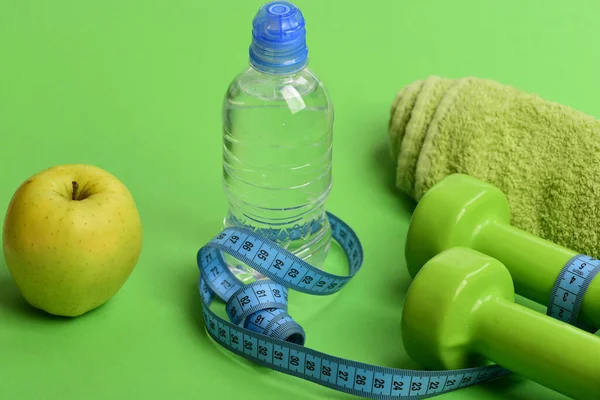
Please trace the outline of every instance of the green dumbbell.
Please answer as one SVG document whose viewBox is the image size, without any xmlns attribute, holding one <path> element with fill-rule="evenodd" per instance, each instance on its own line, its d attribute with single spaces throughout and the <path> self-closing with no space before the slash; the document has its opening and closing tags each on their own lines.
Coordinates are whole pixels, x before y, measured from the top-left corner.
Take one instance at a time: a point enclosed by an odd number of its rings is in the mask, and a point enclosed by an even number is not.
<svg viewBox="0 0 600 400">
<path fill-rule="evenodd" d="M 509 271 L 496 259 L 470 249 L 457 247 L 442 252 L 426 263 L 417 275 L 409 288 L 402 315 L 402 334 L 404 346 L 409 356 L 416 362 L 429 369 L 457 369 L 484 365 L 491 361 L 511 371 L 556 391 L 576 399 L 600 399 L 600 338 L 573 326 L 515 303 L 513 282 Z"/>
<path fill-rule="evenodd" d="M 527 298 L 545 306 L 549 303 L 553 287 L 562 268 L 578 253 L 520 230 L 510 225 L 510 210 L 508 200 L 502 191 L 491 185 L 467 175 L 455 174 L 446 177 L 431 188 L 420 200 L 414 212 L 408 232 L 405 251 L 407 267 L 412 277 L 416 276 L 421 267 L 430 259 L 444 250 L 458 246 L 470 248 L 493 257 L 503 263 L 511 273 L 517 294 Z M 579 313 L 579 321 L 595 328 L 600 327 L 600 278 L 592 281 L 583 299 Z"/>
</svg>

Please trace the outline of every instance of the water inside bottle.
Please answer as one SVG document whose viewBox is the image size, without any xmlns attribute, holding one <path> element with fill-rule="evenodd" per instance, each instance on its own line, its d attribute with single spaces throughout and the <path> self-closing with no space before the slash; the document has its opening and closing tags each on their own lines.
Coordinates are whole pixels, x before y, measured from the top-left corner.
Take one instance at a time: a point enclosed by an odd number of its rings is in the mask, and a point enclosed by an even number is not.
<svg viewBox="0 0 600 400">
<path fill-rule="evenodd" d="M 257 231 L 316 267 L 323 267 L 330 246 L 331 234 L 325 211 L 325 202 L 331 188 L 332 112 L 325 91 L 313 75 L 307 70 L 286 79 L 275 81 L 256 72 L 249 70 L 231 85 L 225 100 L 223 119 L 223 185 L 230 206 L 224 222 L 225 226 L 243 226 Z M 226 260 L 236 275 L 245 282 L 263 277 L 242 263 L 227 256 Z"/>
</svg>

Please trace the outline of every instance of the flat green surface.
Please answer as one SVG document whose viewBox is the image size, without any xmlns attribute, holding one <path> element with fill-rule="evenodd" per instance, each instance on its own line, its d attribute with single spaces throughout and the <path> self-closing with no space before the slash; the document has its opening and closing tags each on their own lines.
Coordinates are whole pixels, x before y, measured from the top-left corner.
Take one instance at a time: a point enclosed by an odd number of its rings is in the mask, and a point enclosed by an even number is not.
<svg viewBox="0 0 600 400">
<path fill-rule="evenodd" d="M 0 264 L 0 399 L 161 399 L 236 398 L 263 399 L 352 398 L 321 387 L 256 366 L 223 352 L 211 342 L 204 331 L 197 289 L 196 250 L 219 231 L 226 207 L 220 181 L 221 151 L 220 105 L 228 82 L 246 64 L 250 22 L 261 1 L 145 1 L 109 0 L 98 2 L 67 0 L 41 1 L 22 0 L 0 2 L 0 208 L 5 210 L 15 189 L 29 176 L 54 164 L 77 163 L 97 164 L 118 176 L 129 187 L 137 202 L 144 226 L 144 247 L 137 268 L 121 291 L 106 306 L 75 320 L 55 319 L 31 310 L 21 299 L 1 260 Z M 363 2 L 298 0 L 308 22 L 311 66 L 329 87 L 336 109 L 334 141 L 334 187 L 327 208 L 347 221 L 361 237 L 365 251 L 364 269 L 339 295 L 321 300 L 299 298 L 289 309 L 307 332 L 307 346 L 346 358 L 397 368 L 417 368 L 404 353 L 400 336 L 400 315 L 409 280 L 403 257 L 403 245 L 412 205 L 393 189 L 393 166 L 387 159 L 387 119 L 392 99 L 402 86 L 432 74 L 454 78 L 469 75 L 499 80 L 599 116 L 599 2 L 524 0 L 451 2 L 439 0 L 414 1 L 378 0 Z M 446 399 L 534 399 L 557 400 L 565 398 L 514 375 L 496 382 L 440 396 Z"/>
</svg>

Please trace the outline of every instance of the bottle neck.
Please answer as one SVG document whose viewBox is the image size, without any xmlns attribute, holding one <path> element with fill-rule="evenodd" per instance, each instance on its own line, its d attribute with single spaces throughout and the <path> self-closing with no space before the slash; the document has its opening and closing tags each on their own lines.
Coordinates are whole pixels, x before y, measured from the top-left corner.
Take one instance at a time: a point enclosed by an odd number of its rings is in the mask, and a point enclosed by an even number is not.
<svg viewBox="0 0 600 400">
<path fill-rule="evenodd" d="M 262 65 L 255 63 L 251 58 L 249 61 L 249 68 L 253 70 L 256 74 L 256 75 L 261 77 L 262 79 L 266 79 L 280 81 L 293 80 L 302 75 L 304 71 L 308 69 L 308 62 L 304 63 L 302 66 L 294 68 L 266 68 Z"/>
<path fill-rule="evenodd" d="M 268 73 L 257 69 L 251 65 L 247 69 L 238 76 L 237 81 L 239 88 L 250 96 L 271 100 L 276 99 L 283 99 L 291 93 L 298 95 L 303 97 L 315 90 L 319 84 L 319 80 L 307 66 L 302 69 L 293 73 L 279 74 Z"/>
</svg>

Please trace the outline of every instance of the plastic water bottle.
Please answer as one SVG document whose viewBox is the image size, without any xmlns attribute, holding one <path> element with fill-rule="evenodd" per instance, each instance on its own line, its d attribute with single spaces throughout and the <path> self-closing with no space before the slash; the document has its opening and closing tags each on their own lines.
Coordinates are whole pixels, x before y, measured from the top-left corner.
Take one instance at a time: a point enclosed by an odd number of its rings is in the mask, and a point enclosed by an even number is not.
<svg viewBox="0 0 600 400">
<path fill-rule="evenodd" d="M 249 65 L 230 83 L 223 105 L 223 182 L 229 208 L 223 225 L 249 228 L 265 236 L 316 267 L 323 268 L 331 242 L 331 230 L 325 211 L 325 203 L 332 185 L 331 164 L 332 159 L 333 107 L 327 92 L 319 78 L 307 67 L 308 55 L 304 17 L 294 4 L 283 1 L 274 1 L 261 6 L 253 20 L 252 39 L 249 51 Z M 264 278 L 261 274 L 231 257 L 226 257 L 229 267 L 243 283 Z"/>
</svg>

